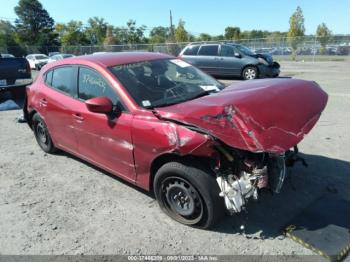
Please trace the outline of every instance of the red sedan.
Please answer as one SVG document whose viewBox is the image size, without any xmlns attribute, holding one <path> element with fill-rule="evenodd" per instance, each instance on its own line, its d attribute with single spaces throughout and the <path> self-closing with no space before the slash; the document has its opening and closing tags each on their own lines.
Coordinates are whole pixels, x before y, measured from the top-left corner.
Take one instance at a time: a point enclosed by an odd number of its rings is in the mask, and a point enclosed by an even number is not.
<svg viewBox="0 0 350 262">
<path fill-rule="evenodd" d="M 51 153 L 58 149 L 64 150 L 147 190 L 153 190 L 162 210 L 174 219 L 184 224 L 206 228 L 218 221 L 225 212 L 225 208 L 231 213 L 240 212 L 249 198 L 256 199 L 260 191 L 265 188 L 276 192 L 280 192 L 286 173 L 286 167 L 298 159 L 296 146 L 316 123 L 327 102 L 327 94 L 314 82 L 290 79 L 254 80 L 227 87 L 186 62 L 164 54 L 134 52 L 130 53 L 112 53 L 75 57 L 48 64 L 40 72 L 34 83 L 27 88 L 27 104 L 25 114 L 40 147 L 46 152 Z"/>
</svg>

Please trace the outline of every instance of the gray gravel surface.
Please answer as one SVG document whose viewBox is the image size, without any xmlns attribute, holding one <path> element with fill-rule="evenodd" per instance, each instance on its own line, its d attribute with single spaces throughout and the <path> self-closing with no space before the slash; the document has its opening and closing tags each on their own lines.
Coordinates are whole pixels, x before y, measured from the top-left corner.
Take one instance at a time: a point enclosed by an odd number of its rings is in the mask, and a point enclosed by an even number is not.
<svg viewBox="0 0 350 262">
<path fill-rule="evenodd" d="M 298 165 L 294 170 L 292 179 L 287 180 L 281 194 L 272 196 L 268 194 L 262 195 L 259 201 L 250 203 L 248 207 L 248 213 L 226 218 L 223 222 L 211 230 L 200 230 L 184 226 L 172 220 L 162 213 L 151 195 L 80 160 L 63 152 L 53 155 L 47 154 L 40 150 L 31 131 L 26 124 L 18 124 L 15 118 L 19 115 L 19 111 L 0 112 L 0 254 L 175 254 L 211 254 L 215 255 L 248 254 L 264 255 L 273 254 L 303 255 L 313 253 L 300 245 L 284 237 L 281 233 L 281 228 L 294 216 L 314 200 L 324 194 L 335 192 L 350 201 L 350 113 L 350 63 L 344 62 L 294 63 L 285 61 L 282 65 L 282 75 L 317 81 L 330 95 L 329 103 L 318 124 L 300 145 L 300 149 L 309 165 L 308 169 Z M 226 79 L 222 81 L 228 83 L 239 81 Z M 245 225 L 245 231 L 240 230 L 241 225 Z"/>
</svg>

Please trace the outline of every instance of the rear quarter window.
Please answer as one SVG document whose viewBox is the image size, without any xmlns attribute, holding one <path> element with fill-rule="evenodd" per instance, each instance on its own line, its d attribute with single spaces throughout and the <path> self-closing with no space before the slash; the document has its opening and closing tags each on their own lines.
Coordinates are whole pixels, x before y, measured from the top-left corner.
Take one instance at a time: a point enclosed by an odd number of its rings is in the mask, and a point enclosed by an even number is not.
<svg viewBox="0 0 350 262">
<path fill-rule="evenodd" d="M 53 71 L 51 69 L 50 71 L 46 73 L 45 77 L 45 81 L 44 81 L 46 85 L 51 86 L 52 82 Z"/>
</svg>

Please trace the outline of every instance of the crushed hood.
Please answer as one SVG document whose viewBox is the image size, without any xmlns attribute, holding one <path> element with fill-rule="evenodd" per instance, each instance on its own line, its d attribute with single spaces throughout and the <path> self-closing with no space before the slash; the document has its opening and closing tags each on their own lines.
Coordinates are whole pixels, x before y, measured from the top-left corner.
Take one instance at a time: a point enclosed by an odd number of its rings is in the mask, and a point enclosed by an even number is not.
<svg viewBox="0 0 350 262">
<path fill-rule="evenodd" d="M 327 103 L 328 96 L 315 82 L 295 79 L 265 79 L 248 81 L 232 85 L 217 93 L 175 105 L 154 109 L 161 118 L 175 121 L 200 128 L 230 146 L 253 152 L 261 152 L 282 153 L 300 142 L 303 138 L 312 128 L 318 120 Z"/>
</svg>

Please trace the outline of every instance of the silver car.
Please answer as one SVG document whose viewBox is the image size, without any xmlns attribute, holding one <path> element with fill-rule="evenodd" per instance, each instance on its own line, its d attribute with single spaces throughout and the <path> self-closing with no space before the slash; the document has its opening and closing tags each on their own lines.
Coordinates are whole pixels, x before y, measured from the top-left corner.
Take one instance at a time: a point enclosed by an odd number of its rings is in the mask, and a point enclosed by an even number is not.
<svg viewBox="0 0 350 262">
<path fill-rule="evenodd" d="M 277 77 L 280 72 L 280 65 L 276 62 L 274 62 L 272 56 L 265 54 L 256 54 L 248 48 L 242 45 L 231 43 L 193 43 L 184 48 L 179 55 L 180 58 L 214 76 L 224 76 L 241 77 L 246 80 L 267 77 Z"/>
</svg>

